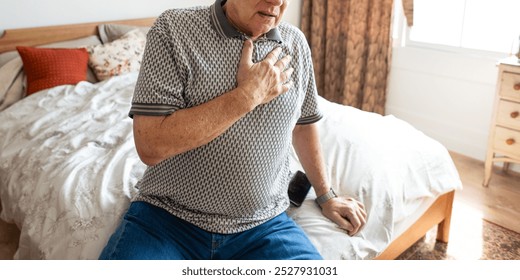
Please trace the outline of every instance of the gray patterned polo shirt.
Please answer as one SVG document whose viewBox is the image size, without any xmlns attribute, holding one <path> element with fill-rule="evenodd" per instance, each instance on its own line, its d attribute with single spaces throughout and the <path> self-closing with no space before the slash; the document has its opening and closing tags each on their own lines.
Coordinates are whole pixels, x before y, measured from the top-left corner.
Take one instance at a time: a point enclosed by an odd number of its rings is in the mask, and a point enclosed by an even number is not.
<svg viewBox="0 0 520 280">
<path fill-rule="evenodd" d="M 139 192 L 133 201 L 144 201 L 164 209 L 176 216 L 210 232 L 225 234 L 241 232 L 263 223 L 286 210 L 289 205 L 287 192 L 289 176 L 289 156 L 292 138 L 292 131 L 295 125 L 312 123 L 322 118 L 317 106 L 317 93 L 309 48 L 304 36 L 298 29 L 286 23 L 281 24 L 254 42 L 254 61 L 260 61 L 277 46 L 282 46 L 283 55 L 292 55 L 291 66 L 295 70 L 292 76 L 294 84 L 292 89 L 268 103 L 257 107 L 234 124 L 224 133 L 205 145 L 172 157 L 148 168 L 137 185 Z M 232 27 L 228 22 L 221 6 L 221 0 L 217 0 L 213 6 L 169 10 L 160 15 L 147 35 L 147 43 L 129 115 L 168 115 L 178 110 L 200 105 L 237 87 L 236 76 L 245 36 Z"/>
</svg>

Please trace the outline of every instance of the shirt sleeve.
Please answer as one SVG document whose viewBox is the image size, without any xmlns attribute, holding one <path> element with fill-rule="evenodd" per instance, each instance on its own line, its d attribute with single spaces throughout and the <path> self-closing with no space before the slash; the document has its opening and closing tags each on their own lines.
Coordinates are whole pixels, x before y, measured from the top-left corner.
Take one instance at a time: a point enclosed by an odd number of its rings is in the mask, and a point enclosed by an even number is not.
<svg viewBox="0 0 520 280">
<path fill-rule="evenodd" d="M 310 54 L 310 50 L 307 45 L 305 40 L 304 47 L 305 45 L 304 52 L 303 62 L 304 72 L 304 76 L 307 82 L 303 87 L 305 94 L 303 104 L 301 110 L 301 115 L 297 122 L 297 125 L 310 124 L 319 121 L 323 116 L 319 108 L 318 99 L 318 94 L 315 80 L 314 71 L 312 63 L 312 58 Z"/>
<path fill-rule="evenodd" d="M 151 115 L 156 116 L 169 115 L 178 110 L 186 107 L 186 103 L 184 97 L 184 91 L 186 80 L 186 69 L 181 50 L 175 45 L 175 41 L 171 37 L 168 26 L 169 23 L 159 17 L 148 33 L 144 55 L 135 89 L 129 116 L 132 117 L 136 114 L 141 115 Z"/>
</svg>

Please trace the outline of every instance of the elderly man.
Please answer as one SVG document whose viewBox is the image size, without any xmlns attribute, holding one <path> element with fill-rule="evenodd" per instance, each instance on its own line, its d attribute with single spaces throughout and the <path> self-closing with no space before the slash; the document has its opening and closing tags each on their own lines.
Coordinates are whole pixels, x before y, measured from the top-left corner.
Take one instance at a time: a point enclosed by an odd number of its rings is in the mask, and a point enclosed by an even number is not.
<svg viewBox="0 0 520 280">
<path fill-rule="evenodd" d="M 363 205 L 354 199 L 335 196 L 327 177 L 315 124 L 322 116 L 318 108 L 310 51 L 303 35 L 298 29 L 281 21 L 289 0 L 217 0 L 212 6 L 168 10 L 161 15 L 148 33 L 146 49 L 130 112 L 133 118 L 135 143 L 140 159 L 149 166 L 138 184 L 139 191 L 120 225 L 101 254 L 100 259 L 321 259 L 320 255 L 301 229 L 284 213 L 288 207 L 289 155 L 292 144 L 315 190 L 323 214 L 351 234 L 356 234 L 365 223 L 366 215 Z"/>
</svg>

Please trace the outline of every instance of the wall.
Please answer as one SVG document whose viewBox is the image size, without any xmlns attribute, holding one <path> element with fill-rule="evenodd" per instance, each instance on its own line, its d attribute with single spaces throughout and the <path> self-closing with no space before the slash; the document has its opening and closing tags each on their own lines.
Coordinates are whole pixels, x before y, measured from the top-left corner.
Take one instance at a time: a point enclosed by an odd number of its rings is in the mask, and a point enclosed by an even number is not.
<svg viewBox="0 0 520 280">
<path fill-rule="evenodd" d="M 392 114 L 407 121 L 427 134 L 441 142 L 449 149 L 476 159 L 484 160 L 487 147 L 488 135 L 490 126 L 497 73 L 496 62 L 494 58 L 483 57 L 447 52 L 439 50 L 410 47 L 399 47 L 393 49 L 393 53 L 386 109 L 387 114 Z"/>
<path fill-rule="evenodd" d="M 7 29 L 79 23 L 136 18 L 153 17 L 157 16 L 166 9 L 173 8 L 212 4 L 215 0 L 99 0 L 91 0 L 87 1 L 73 0 L 0 0 L 0 31 Z M 301 4 L 301 0 L 292 0 L 288 10 L 284 17 L 285 20 L 299 27 Z"/>
<path fill-rule="evenodd" d="M 404 120 L 443 144 L 450 150 L 484 162 L 486 156 L 498 71 L 496 64 L 498 60 L 510 54 L 487 53 L 467 50 L 455 50 L 435 48 L 404 46 L 399 40 L 403 37 L 400 31 L 394 32 L 395 45 L 393 50 L 386 107 L 386 112 Z M 520 171 L 520 165 L 513 165 L 513 170 Z M 404 19 L 397 19 L 398 25 L 403 23 Z M 403 15 L 396 13 L 397 18 Z"/>
</svg>

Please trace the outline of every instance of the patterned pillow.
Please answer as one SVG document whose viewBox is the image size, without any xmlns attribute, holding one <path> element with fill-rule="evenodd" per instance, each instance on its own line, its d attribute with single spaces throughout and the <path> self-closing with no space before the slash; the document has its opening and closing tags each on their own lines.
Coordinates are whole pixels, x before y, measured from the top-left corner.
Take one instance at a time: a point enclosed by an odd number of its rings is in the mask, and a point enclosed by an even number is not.
<svg viewBox="0 0 520 280">
<path fill-rule="evenodd" d="M 127 73 L 139 71 L 146 41 L 146 35 L 138 29 L 134 29 L 124 35 L 120 38 L 109 43 L 87 47 L 89 54 L 89 64 L 100 81 L 106 80 L 111 77 Z"/>
<path fill-rule="evenodd" d="M 23 62 L 23 67 L 27 77 L 27 95 L 56 86 L 68 84 L 76 84 L 87 79 L 87 70 L 88 54 L 86 48 L 71 49 L 55 48 L 39 48 L 19 46 L 17 48 Z"/>
</svg>

